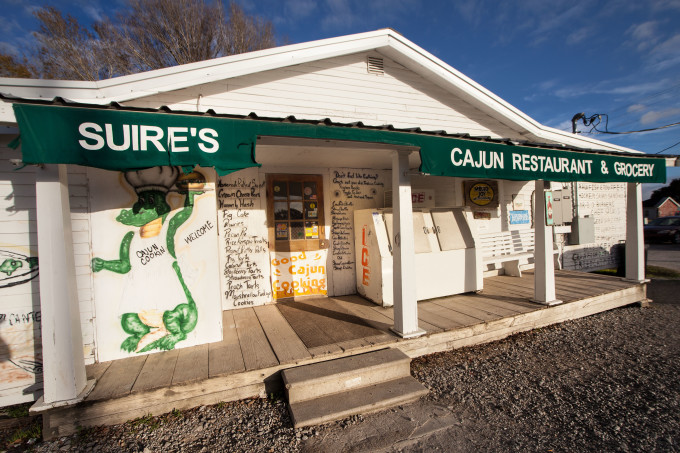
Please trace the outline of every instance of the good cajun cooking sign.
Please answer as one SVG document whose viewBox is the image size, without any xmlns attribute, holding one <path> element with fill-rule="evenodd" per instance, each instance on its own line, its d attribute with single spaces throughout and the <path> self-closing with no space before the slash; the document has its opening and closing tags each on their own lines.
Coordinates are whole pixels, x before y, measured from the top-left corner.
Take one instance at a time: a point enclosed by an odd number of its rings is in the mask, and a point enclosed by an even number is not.
<svg viewBox="0 0 680 453">
<path fill-rule="evenodd" d="M 293 252 L 271 252 L 271 260 L 273 299 L 279 299 L 299 296 L 320 295 L 327 295 L 326 271 L 325 266 L 327 255 L 326 249 L 315 251 Z"/>
</svg>

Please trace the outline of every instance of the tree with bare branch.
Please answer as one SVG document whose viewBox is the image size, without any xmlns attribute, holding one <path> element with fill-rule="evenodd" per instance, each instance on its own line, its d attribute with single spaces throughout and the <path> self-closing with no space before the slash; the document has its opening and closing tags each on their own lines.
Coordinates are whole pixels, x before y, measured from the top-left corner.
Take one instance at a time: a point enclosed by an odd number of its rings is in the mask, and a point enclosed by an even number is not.
<svg viewBox="0 0 680 453">
<path fill-rule="evenodd" d="M 273 23 L 246 14 L 240 6 L 232 1 L 226 10 L 220 0 L 127 0 L 127 7 L 124 13 L 94 23 L 91 29 L 84 27 L 71 15 L 64 16 L 57 8 L 50 6 L 39 9 L 34 13 L 40 24 L 38 31 L 34 32 L 38 50 L 24 54 L 24 64 L 11 55 L 0 54 L 0 75 L 16 77 L 34 77 L 55 79 L 96 80 L 183 64 L 272 47 L 276 45 Z"/>
</svg>

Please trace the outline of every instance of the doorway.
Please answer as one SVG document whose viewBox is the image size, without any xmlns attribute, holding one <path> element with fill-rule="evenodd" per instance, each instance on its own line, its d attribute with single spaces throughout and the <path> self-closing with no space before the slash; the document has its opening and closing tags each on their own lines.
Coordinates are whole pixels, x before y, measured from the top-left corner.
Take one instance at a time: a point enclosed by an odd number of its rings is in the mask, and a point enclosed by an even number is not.
<svg viewBox="0 0 680 453">
<path fill-rule="evenodd" d="M 310 296 L 327 295 L 326 262 L 328 243 L 325 237 L 323 199 L 323 180 L 321 175 L 289 174 L 269 174 L 266 179 L 267 183 L 267 211 L 270 252 L 271 256 L 273 296 L 274 300 Z"/>
</svg>

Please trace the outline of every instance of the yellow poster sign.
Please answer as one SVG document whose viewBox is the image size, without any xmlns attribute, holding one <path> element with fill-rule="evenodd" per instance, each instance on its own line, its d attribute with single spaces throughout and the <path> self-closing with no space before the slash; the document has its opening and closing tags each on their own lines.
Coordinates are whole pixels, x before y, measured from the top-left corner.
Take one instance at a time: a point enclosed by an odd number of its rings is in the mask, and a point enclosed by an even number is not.
<svg viewBox="0 0 680 453">
<path fill-rule="evenodd" d="M 327 295 L 326 268 L 326 262 L 327 254 L 326 250 L 303 252 L 271 252 L 272 287 L 273 299 L 279 299 L 300 296 Z"/>
</svg>

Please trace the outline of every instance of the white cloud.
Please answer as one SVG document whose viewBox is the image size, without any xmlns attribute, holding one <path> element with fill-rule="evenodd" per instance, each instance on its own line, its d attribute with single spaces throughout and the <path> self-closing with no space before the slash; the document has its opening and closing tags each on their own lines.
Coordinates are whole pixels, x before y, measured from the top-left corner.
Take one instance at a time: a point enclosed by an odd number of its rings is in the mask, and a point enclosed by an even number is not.
<svg viewBox="0 0 680 453">
<path fill-rule="evenodd" d="M 680 33 L 678 33 L 661 43 L 652 50 L 651 53 L 654 59 L 659 60 L 680 55 Z"/>
<path fill-rule="evenodd" d="M 660 37 L 658 33 L 658 29 L 659 25 L 657 21 L 649 21 L 631 26 L 625 33 L 632 37 L 633 43 L 637 50 L 642 52 L 653 46 L 659 41 Z"/>
<path fill-rule="evenodd" d="M 349 0 L 326 0 L 326 6 L 330 12 L 322 19 L 321 23 L 324 29 L 339 29 L 350 28 L 356 24 L 359 20 L 358 11 L 351 6 Z"/>
<path fill-rule="evenodd" d="M 580 44 L 588 40 L 596 34 L 598 27 L 591 25 L 587 25 L 576 30 L 567 36 L 566 43 L 570 45 L 575 45 Z"/>
<path fill-rule="evenodd" d="M 360 27 L 368 29 L 390 26 L 394 28 L 395 23 L 407 21 L 416 13 L 422 10 L 421 0 L 376 0 L 372 1 L 358 0 L 326 0 L 318 5 L 322 15 L 320 22 L 323 29 L 338 32 L 345 32 L 349 29 Z"/>
<path fill-rule="evenodd" d="M 640 112 L 646 110 L 647 107 L 645 105 L 639 104 L 634 104 L 630 106 L 625 110 L 629 113 L 638 112 Z"/>
<path fill-rule="evenodd" d="M 86 14 L 89 17 L 94 21 L 101 21 L 103 18 L 103 10 L 100 8 L 96 6 L 90 5 L 86 5 L 88 6 L 83 7 L 83 10 Z"/>
<path fill-rule="evenodd" d="M 0 42 L 0 52 L 11 55 L 16 56 L 20 55 L 20 51 L 18 47 L 10 43 L 6 42 Z"/>
<path fill-rule="evenodd" d="M 556 123 L 556 124 L 552 122 L 547 122 L 546 125 L 550 127 L 564 131 L 572 132 L 572 124 L 571 120 L 562 120 Z"/>
<path fill-rule="evenodd" d="M 657 11 L 662 10 L 680 10 L 680 0 L 651 0 L 651 5 L 652 9 Z"/>
<path fill-rule="evenodd" d="M 558 97 L 563 98 L 569 98 L 593 94 L 624 95 L 632 96 L 633 95 L 641 95 L 660 91 L 665 89 L 672 85 L 673 81 L 665 79 L 647 82 L 628 84 L 621 84 L 623 81 L 604 81 L 588 86 L 578 86 L 566 87 L 556 90 L 554 94 Z"/>
<path fill-rule="evenodd" d="M 457 11 L 462 17 L 466 22 L 475 27 L 480 23 L 481 18 L 485 16 L 482 12 L 485 6 L 483 0 L 464 0 L 455 2 L 454 6 Z"/>
<path fill-rule="evenodd" d="M 314 0 L 287 0 L 285 3 L 284 9 L 286 16 L 294 20 L 307 18 L 316 10 L 317 6 L 317 2 Z"/>
<path fill-rule="evenodd" d="M 670 108 L 664 110 L 656 111 L 652 111 L 648 112 L 641 116 L 640 123 L 644 125 L 649 125 L 663 119 L 680 115 L 680 108 Z"/>
</svg>

